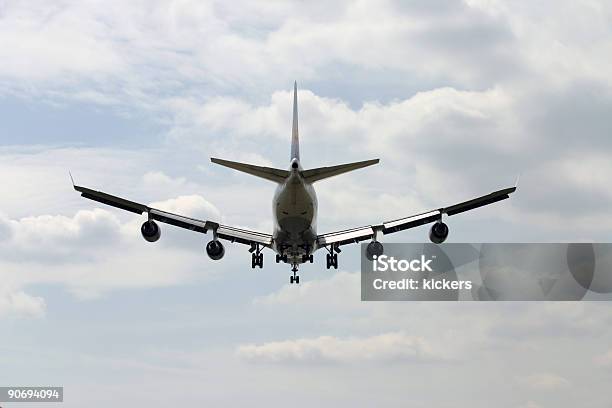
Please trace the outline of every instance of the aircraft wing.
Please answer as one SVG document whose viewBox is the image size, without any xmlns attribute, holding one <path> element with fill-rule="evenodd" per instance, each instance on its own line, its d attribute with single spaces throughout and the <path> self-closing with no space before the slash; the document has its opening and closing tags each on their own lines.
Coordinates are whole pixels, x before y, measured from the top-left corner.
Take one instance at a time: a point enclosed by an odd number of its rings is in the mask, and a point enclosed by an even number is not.
<svg viewBox="0 0 612 408">
<path fill-rule="evenodd" d="M 450 216 L 500 201 L 509 198 L 509 195 L 516 190 L 516 186 L 509 188 L 499 190 L 486 195 L 443 208 L 438 209 L 407 217 L 384 222 L 380 224 L 366 226 L 323 234 L 317 236 L 317 242 L 319 247 L 330 245 L 344 245 L 374 238 L 375 234 L 381 232 L 386 235 L 392 233 L 430 223 L 440 220 L 443 214 Z"/>
<path fill-rule="evenodd" d="M 92 200 L 118 208 L 138 214 L 148 213 L 150 218 L 160 222 L 202 233 L 206 233 L 210 230 L 216 232 L 217 237 L 223 239 L 248 245 L 253 244 L 258 244 L 266 246 L 270 246 L 272 242 L 272 235 L 228 226 L 226 226 L 213 221 L 196 219 L 164 211 L 102 192 L 80 186 L 74 185 L 74 189 L 82 194 L 81 196 Z"/>
</svg>

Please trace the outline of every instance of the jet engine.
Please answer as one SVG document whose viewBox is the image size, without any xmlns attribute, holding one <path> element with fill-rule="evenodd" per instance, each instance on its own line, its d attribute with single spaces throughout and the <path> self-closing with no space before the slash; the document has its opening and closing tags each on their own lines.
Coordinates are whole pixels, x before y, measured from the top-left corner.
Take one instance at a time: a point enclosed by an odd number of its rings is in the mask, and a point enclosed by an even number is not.
<svg viewBox="0 0 612 408">
<path fill-rule="evenodd" d="M 148 220 L 142 224 L 141 229 L 141 233 L 144 239 L 149 242 L 154 242 L 159 239 L 161 234 L 161 230 L 156 222 L 152 220 Z"/>
<path fill-rule="evenodd" d="M 384 247 L 383 246 L 380 242 L 376 241 L 372 241 L 367 245 L 366 250 L 366 256 L 369 260 L 373 260 L 374 256 L 379 256 L 383 254 Z"/>
<path fill-rule="evenodd" d="M 438 244 L 440 244 L 444 242 L 448 236 L 449 230 L 448 226 L 444 222 L 438 221 L 432 225 L 429 235 L 431 242 Z"/>
<path fill-rule="evenodd" d="M 206 246 L 206 251 L 208 256 L 213 260 L 219 260 L 224 257 L 225 252 L 224 247 L 220 241 L 216 240 L 211 240 Z"/>
</svg>

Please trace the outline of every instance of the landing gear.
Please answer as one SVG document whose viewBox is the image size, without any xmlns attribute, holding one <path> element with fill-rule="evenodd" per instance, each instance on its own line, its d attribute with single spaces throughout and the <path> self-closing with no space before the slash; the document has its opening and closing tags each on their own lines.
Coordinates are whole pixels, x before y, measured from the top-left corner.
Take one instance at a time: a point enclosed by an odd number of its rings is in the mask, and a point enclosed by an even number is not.
<svg viewBox="0 0 612 408">
<path fill-rule="evenodd" d="M 302 258 L 302 262 L 305 263 L 307 262 L 312 263 L 314 262 L 313 255 L 314 254 L 309 254 L 311 255 L 303 255 Z"/>
<path fill-rule="evenodd" d="M 261 249 L 259 245 L 260 244 L 252 244 L 250 250 L 248 251 L 252 253 L 252 268 L 255 269 L 256 267 L 263 268 L 263 253 L 261 253 Z"/>
<path fill-rule="evenodd" d="M 281 261 L 286 263 L 288 260 L 288 258 L 286 254 L 281 255 L 277 254 L 276 255 L 276 263 L 280 263 Z"/>
<path fill-rule="evenodd" d="M 293 274 L 294 275 L 290 276 L 290 284 L 299 284 L 299 277 L 297 274 L 298 268 L 297 264 L 293 264 L 292 269 Z"/>
<path fill-rule="evenodd" d="M 262 268 L 263 268 L 263 254 L 261 253 L 253 253 L 252 256 L 252 267 L 253 269 L 257 267 Z"/>
<path fill-rule="evenodd" d="M 330 253 L 326 255 L 326 268 L 329 269 L 333 268 L 336 269 L 338 268 L 338 258 L 337 254 Z"/>
<path fill-rule="evenodd" d="M 326 268 L 331 270 L 332 266 L 334 269 L 338 269 L 338 254 L 333 251 L 340 252 L 338 245 L 331 245 L 328 249 L 329 252 L 326 256 Z"/>
</svg>

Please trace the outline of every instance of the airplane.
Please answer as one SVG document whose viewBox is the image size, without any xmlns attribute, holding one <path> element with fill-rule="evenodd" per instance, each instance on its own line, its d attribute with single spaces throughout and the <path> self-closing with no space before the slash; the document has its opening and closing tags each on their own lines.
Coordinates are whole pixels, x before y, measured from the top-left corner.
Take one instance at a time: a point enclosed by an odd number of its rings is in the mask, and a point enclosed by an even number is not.
<svg viewBox="0 0 612 408">
<path fill-rule="evenodd" d="M 379 163 L 379 159 L 368 160 L 326 167 L 302 169 L 299 148 L 297 82 L 294 82 L 290 164 L 287 170 L 212 158 L 210 162 L 274 182 L 277 186 L 272 202 L 273 210 L 274 228 L 271 234 L 227 226 L 214 221 L 196 219 L 164 211 L 102 192 L 73 184 L 74 189 L 86 198 L 141 215 L 146 212 L 148 219 L 141 225 L 141 234 L 146 241 L 155 242 L 161 237 L 161 230 L 156 221 L 202 233 L 212 232 L 212 240 L 206 244 L 207 255 L 213 260 L 220 260 L 226 254 L 221 240 L 248 245 L 252 257 L 251 268 L 263 268 L 263 249 L 268 248 L 276 252 L 276 263 L 284 262 L 291 265 L 290 283 L 299 284 L 298 268 L 300 264 L 308 262 L 313 263 L 313 253 L 319 249 L 326 249 L 326 269 L 338 269 L 338 254 L 341 246 L 371 240 L 366 249 L 366 256 L 370 259 L 383 253 L 384 248 L 378 239 L 380 236 L 431 223 L 429 238 L 434 243 L 439 244 L 445 241 L 450 229 L 442 220 L 442 215 L 451 216 L 506 199 L 516 190 L 516 186 L 500 190 L 457 204 L 406 217 L 371 225 L 321 234 L 316 232 L 317 210 L 317 198 L 313 183 L 335 176 Z"/>
</svg>

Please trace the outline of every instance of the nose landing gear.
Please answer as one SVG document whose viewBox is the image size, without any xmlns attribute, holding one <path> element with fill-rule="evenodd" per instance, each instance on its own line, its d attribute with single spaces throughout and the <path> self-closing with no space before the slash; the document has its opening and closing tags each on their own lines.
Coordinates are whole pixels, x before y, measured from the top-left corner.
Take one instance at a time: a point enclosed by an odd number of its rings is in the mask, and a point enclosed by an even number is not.
<svg viewBox="0 0 612 408">
<path fill-rule="evenodd" d="M 299 284 L 299 277 L 297 274 L 298 269 L 298 265 L 297 264 L 293 264 L 292 266 L 292 270 L 293 274 L 294 275 L 290 276 L 290 284 Z"/>
</svg>

